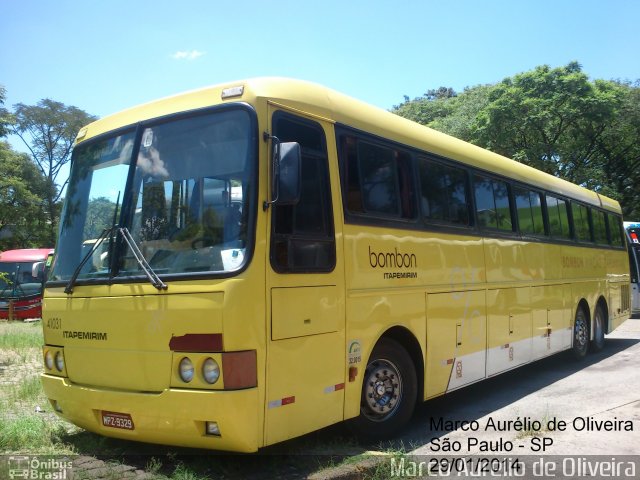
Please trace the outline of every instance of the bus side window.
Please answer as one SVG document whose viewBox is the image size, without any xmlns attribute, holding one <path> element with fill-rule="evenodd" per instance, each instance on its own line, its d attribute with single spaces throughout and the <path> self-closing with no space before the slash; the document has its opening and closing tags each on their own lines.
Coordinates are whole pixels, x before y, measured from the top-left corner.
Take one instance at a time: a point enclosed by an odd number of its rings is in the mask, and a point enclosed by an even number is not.
<svg viewBox="0 0 640 480">
<path fill-rule="evenodd" d="M 482 228 L 495 229 L 503 231 L 513 231 L 512 225 L 508 186 L 506 182 L 479 175 L 475 175 L 474 182 L 474 188 L 476 204 L 476 210 L 478 226 Z"/>
<path fill-rule="evenodd" d="M 549 221 L 550 233 L 552 237 L 558 238 L 571 239 L 566 201 L 561 199 L 547 194 L 546 199 L 547 210 Z"/>
<path fill-rule="evenodd" d="M 620 218 L 615 215 L 611 214 L 607 214 L 607 219 L 610 242 L 611 245 L 617 247 L 624 246 L 624 243 L 622 235 L 622 226 Z"/>
<path fill-rule="evenodd" d="M 420 184 L 420 201 L 423 218 L 427 221 L 437 223 L 441 222 L 467 226 L 469 222 L 469 217 L 467 191 L 467 176 L 465 170 L 423 158 L 418 158 L 418 165 Z"/>
<path fill-rule="evenodd" d="M 588 207 L 584 206 L 584 205 L 572 202 L 571 206 L 572 208 L 572 213 L 575 236 L 575 239 L 581 242 L 591 242 L 592 238 L 590 230 L 590 224 L 588 216 Z"/>
<path fill-rule="evenodd" d="M 541 193 L 521 188 L 515 188 L 514 191 L 515 196 L 518 220 L 519 227 L 519 231 L 524 234 L 544 235 L 546 234 L 543 217 L 542 200 Z"/>
<path fill-rule="evenodd" d="M 592 209 L 592 219 L 593 223 L 594 235 L 595 242 L 601 245 L 607 245 L 608 243 L 607 233 L 606 226 L 606 219 L 605 221 L 606 214 L 603 212 L 598 210 Z"/>
<path fill-rule="evenodd" d="M 302 184 L 300 201 L 295 205 L 275 205 L 272 216 L 271 264 L 274 270 L 283 273 L 330 272 L 335 266 L 335 243 L 325 135 L 321 127 L 313 122 L 300 119 L 279 112 L 274 115 L 274 125 L 275 135 L 283 142 L 295 141 L 301 145 L 302 153 L 301 180 Z"/>
</svg>

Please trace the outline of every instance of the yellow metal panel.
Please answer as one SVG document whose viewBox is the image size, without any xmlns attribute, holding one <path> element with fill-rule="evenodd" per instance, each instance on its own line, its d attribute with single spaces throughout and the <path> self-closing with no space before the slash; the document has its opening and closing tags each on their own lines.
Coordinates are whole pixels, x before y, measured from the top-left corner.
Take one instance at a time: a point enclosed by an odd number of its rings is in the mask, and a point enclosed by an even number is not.
<svg viewBox="0 0 640 480">
<path fill-rule="evenodd" d="M 200 390 L 169 389 L 157 394 L 125 392 L 113 390 L 99 389 L 74 385 L 65 379 L 48 375 L 41 375 L 42 382 L 45 394 L 50 401 L 55 402 L 62 412 L 55 412 L 65 419 L 89 431 L 112 437 L 145 442 L 191 447 L 246 452 L 254 452 L 261 446 L 259 442 L 260 432 L 258 390 L 254 389 L 221 392 Z M 134 425 L 134 431 L 102 426 L 101 415 L 102 410 L 130 415 Z M 221 433 L 220 437 L 205 435 L 205 421 L 214 421 L 218 423 Z"/>
<path fill-rule="evenodd" d="M 532 351 L 533 359 L 541 358 L 571 347 L 571 311 L 566 305 L 566 299 L 570 297 L 570 285 L 554 285 L 531 287 L 532 329 L 533 338 Z"/>
<path fill-rule="evenodd" d="M 169 345 L 172 336 L 180 336 L 189 333 L 223 333 L 222 319 L 223 292 L 201 294 L 121 297 L 81 298 L 48 298 L 46 304 L 44 327 L 45 343 L 52 345 L 63 345 L 67 372 L 71 382 L 80 384 L 138 391 L 161 391 L 169 386 L 172 367 Z M 59 328 L 48 328 L 46 319 L 60 317 Z"/>
<path fill-rule="evenodd" d="M 532 325 L 530 303 L 530 287 L 521 288 L 506 288 L 487 291 L 487 329 L 488 333 L 487 358 L 487 376 L 492 375 L 530 361 L 532 353 L 531 349 Z"/>
<path fill-rule="evenodd" d="M 406 329 L 416 340 L 420 346 L 421 354 L 421 361 L 424 365 L 426 330 L 425 312 L 426 314 L 425 295 L 423 291 L 395 289 L 385 292 L 378 289 L 372 289 L 368 292 L 359 291 L 350 293 L 347 302 L 347 316 L 348 320 L 346 340 L 347 350 L 354 341 L 360 345 L 360 361 L 350 365 L 357 368 L 357 375 L 353 381 L 347 380 L 345 396 L 345 419 L 359 415 L 363 376 L 369 357 L 379 338 L 391 328 L 398 327 Z M 346 350 L 342 355 L 349 356 Z"/>
<path fill-rule="evenodd" d="M 429 398 L 478 380 L 485 378 L 486 321 L 485 304 L 485 290 L 477 291 L 460 291 L 427 295 L 427 356 L 425 397 Z"/>
<path fill-rule="evenodd" d="M 278 340 L 337 331 L 339 318 L 338 311 L 338 292 L 336 286 L 318 286 L 314 287 L 284 288 L 272 288 L 272 340 Z"/>
<path fill-rule="evenodd" d="M 270 342 L 267 367 L 268 389 L 267 387 L 265 444 L 268 445 L 300 435 L 343 420 L 344 382 L 344 370 L 345 356 L 341 333 L 330 333 Z"/>
</svg>

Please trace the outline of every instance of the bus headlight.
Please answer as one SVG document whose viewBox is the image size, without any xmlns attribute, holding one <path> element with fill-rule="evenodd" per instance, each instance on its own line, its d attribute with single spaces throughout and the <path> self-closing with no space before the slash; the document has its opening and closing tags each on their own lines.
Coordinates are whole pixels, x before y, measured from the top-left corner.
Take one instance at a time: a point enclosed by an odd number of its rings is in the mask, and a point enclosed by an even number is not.
<svg viewBox="0 0 640 480">
<path fill-rule="evenodd" d="M 58 351 L 55 356 L 55 363 L 56 369 L 61 373 L 64 369 L 64 357 L 62 351 Z"/>
<path fill-rule="evenodd" d="M 212 358 L 208 358 L 203 362 L 202 373 L 204 378 L 207 383 L 212 384 L 216 383 L 219 378 L 220 374 L 220 369 L 218 363 Z"/>
<path fill-rule="evenodd" d="M 54 366 L 54 358 L 52 352 L 48 349 L 45 353 L 45 365 L 48 370 L 52 370 Z"/>
<path fill-rule="evenodd" d="M 194 368 L 193 364 L 189 358 L 185 357 L 180 361 L 179 368 L 179 375 L 182 381 L 189 383 L 193 379 L 194 373 Z"/>
</svg>

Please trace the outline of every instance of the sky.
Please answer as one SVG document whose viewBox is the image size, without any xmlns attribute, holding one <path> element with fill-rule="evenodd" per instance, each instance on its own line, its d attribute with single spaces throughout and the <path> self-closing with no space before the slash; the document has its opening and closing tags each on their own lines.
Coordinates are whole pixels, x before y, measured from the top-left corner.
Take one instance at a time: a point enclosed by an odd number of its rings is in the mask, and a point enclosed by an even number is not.
<svg viewBox="0 0 640 480">
<path fill-rule="evenodd" d="M 640 0 L 424 0 L 405 1 L 353 0 L 173 0 L 0 0 L 0 84 L 6 88 L 6 108 L 18 103 L 32 105 L 47 97 L 101 117 L 144 102 L 209 85 L 256 76 L 285 76 L 317 82 L 387 110 L 402 102 L 404 94 L 412 98 L 423 95 L 427 90 L 445 86 L 461 91 L 468 86 L 493 83 L 544 64 L 557 67 L 577 60 L 591 78 L 640 80 Z"/>
</svg>

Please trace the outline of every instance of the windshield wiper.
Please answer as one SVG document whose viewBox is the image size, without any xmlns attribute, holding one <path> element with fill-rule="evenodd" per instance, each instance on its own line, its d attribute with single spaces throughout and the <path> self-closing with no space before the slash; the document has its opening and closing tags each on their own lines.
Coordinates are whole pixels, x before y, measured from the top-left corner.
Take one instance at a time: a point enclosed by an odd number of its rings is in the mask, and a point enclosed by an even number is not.
<svg viewBox="0 0 640 480">
<path fill-rule="evenodd" d="M 65 288 L 64 292 L 67 294 L 73 293 L 73 288 L 78 277 L 82 269 L 89 259 L 93 257 L 93 255 L 101 244 L 107 237 L 107 236 L 111 237 L 116 227 L 112 227 L 104 230 L 95 242 L 92 247 L 85 255 L 74 271 L 70 279 Z"/>
<path fill-rule="evenodd" d="M 121 235 L 123 239 L 132 252 L 134 257 L 152 285 L 159 290 L 167 290 L 168 286 L 161 280 L 149 264 L 140 250 L 135 241 L 126 227 L 119 227 L 115 226 L 104 230 L 91 249 L 83 258 L 79 265 L 75 269 L 64 291 L 66 294 L 71 294 L 76 281 L 83 267 L 92 256 L 102 242 L 109 236 L 110 241 L 117 240 L 118 235 Z M 115 232 L 115 239 L 113 236 Z"/>
<path fill-rule="evenodd" d="M 153 286 L 159 290 L 167 290 L 168 286 L 161 280 L 149 264 L 138 247 L 135 241 L 126 227 L 117 228 L 117 232 L 121 234 L 126 244 L 128 245 L 136 260 Z"/>
</svg>

